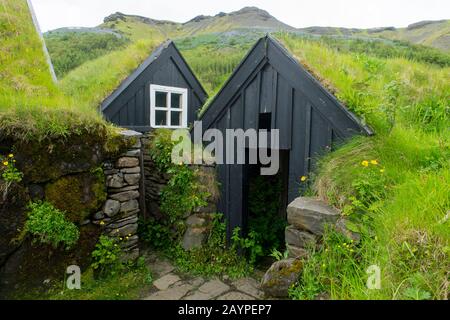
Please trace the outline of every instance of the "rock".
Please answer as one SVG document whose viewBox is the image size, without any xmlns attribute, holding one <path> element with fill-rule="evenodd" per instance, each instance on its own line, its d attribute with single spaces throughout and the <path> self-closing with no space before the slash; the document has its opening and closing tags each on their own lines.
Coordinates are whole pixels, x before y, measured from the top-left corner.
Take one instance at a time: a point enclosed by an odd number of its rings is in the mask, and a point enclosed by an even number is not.
<svg viewBox="0 0 450 320">
<path fill-rule="evenodd" d="M 202 296 L 206 297 L 203 299 L 199 299 L 191 297 L 189 300 L 204 300 L 213 299 L 219 296 L 229 290 L 230 290 L 230 287 L 219 280 L 218 279 L 214 279 L 207 282 L 198 288 L 198 297 Z"/>
<path fill-rule="evenodd" d="M 118 159 L 116 163 L 116 167 L 121 168 L 130 168 L 139 166 L 139 160 L 138 158 L 130 157 L 122 157 Z"/>
<path fill-rule="evenodd" d="M 96 220 L 100 220 L 104 218 L 105 216 L 102 211 L 100 211 L 98 212 L 93 215 L 93 219 Z"/>
<path fill-rule="evenodd" d="M 205 283 L 205 281 L 202 277 L 198 277 L 188 281 L 189 284 L 195 287 L 199 287 L 201 285 Z"/>
<path fill-rule="evenodd" d="M 32 184 L 28 187 L 30 198 L 35 201 L 38 200 L 43 200 L 45 196 L 44 188 L 40 185 L 36 184 Z"/>
<path fill-rule="evenodd" d="M 122 219 L 115 221 L 107 226 L 110 229 L 115 229 L 120 228 L 128 224 L 133 224 L 137 223 L 138 219 L 138 217 L 136 216 L 131 216 L 124 219 Z"/>
<path fill-rule="evenodd" d="M 145 300 L 179 300 L 184 296 L 191 290 L 194 288 L 191 285 L 187 284 L 181 284 L 183 285 L 178 285 L 168 289 L 167 290 L 159 291 L 153 294 L 146 298 L 143 299 Z"/>
<path fill-rule="evenodd" d="M 308 232 L 299 230 L 297 229 L 293 226 L 288 226 L 285 230 L 285 239 L 286 243 L 292 246 L 298 247 L 301 248 L 307 248 L 307 247 L 315 244 L 316 242 L 316 236 Z"/>
<path fill-rule="evenodd" d="M 331 207 L 318 199 L 305 197 L 299 197 L 288 205 L 287 212 L 288 223 L 300 229 L 309 231 L 317 235 L 322 235 L 326 224 L 334 224 L 340 216 L 340 212 L 334 208 Z"/>
<path fill-rule="evenodd" d="M 251 278 L 242 278 L 233 282 L 232 285 L 238 290 L 242 292 L 255 298 L 261 299 L 263 295 L 262 291 L 259 288 L 260 284 L 255 279 Z"/>
<path fill-rule="evenodd" d="M 265 274 L 262 280 L 261 284 L 261 288 L 264 292 L 266 296 L 271 297 L 284 298 L 288 296 L 288 290 L 298 279 L 301 273 L 302 269 L 302 263 L 300 260 L 289 258 L 290 259 L 281 260 L 274 263 Z"/>
<path fill-rule="evenodd" d="M 204 228 L 188 228 L 185 233 L 183 237 L 182 244 L 183 249 L 187 250 L 191 250 L 195 248 L 198 248 L 202 246 L 206 238 L 206 229 Z"/>
<path fill-rule="evenodd" d="M 308 252 L 303 248 L 301 248 L 287 244 L 286 247 L 286 248 L 288 251 L 288 257 L 297 259 L 304 258 L 308 256 Z"/>
<path fill-rule="evenodd" d="M 197 215 L 190 215 L 186 221 L 186 225 L 190 227 L 201 227 L 205 226 L 207 220 Z"/>
<path fill-rule="evenodd" d="M 161 290 L 165 290 L 177 282 L 181 280 L 177 275 L 173 274 L 168 274 L 164 276 L 153 282 L 153 284 L 157 289 Z"/>
<path fill-rule="evenodd" d="M 137 174 L 125 174 L 124 177 L 125 181 L 130 185 L 135 185 L 139 183 L 141 177 L 140 173 L 135 173 Z"/>
<path fill-rule="evenodd" d="M 175 269 L 173 265 L 168 261 L 166 260 L 161 260 L 159 259 L 154 262 L 154 263 L 150 265 L 150 270 L 151 270 L 153 274 L 160 277 L 171 272 Z"/>
<path fill-rule="evenodd" d="M 115 200 L 108 199 L 105 203 L 103 207 L 103 212 L 106 216 L 110 217 L 114 217 L 119 211 L 121 207 L 120 202 Z"/>
<path fill-rule="evenodd" d="M 132 235 L 136 234 L 138 226 L 137 223 L 135 224 L 128 224 L 120 228 L 115 229 L 111 229 L 109 233 L 110 233 L 111 236 L 118 237 L 125 237 L 131 234 Z"/>
<path fill-rule="evenodd" d="M 107 191 L 111 194 L 115 193 L 119 193 L 134 190 L 138 190 L 139 188 L 138 184 L 133 186 L 127 186 L 122 188 L 116 189 L 110 189 Z"/>
<path fill-rule="evenodd" d="M 125 184 L 124 180 L 123 175 L 122 173 L 119 173 L 108 176 L 107 175 L 106 184 L 107 186 L 111 188 L 121 188 L 126 185 Z"/>
<path fill-rule="evenodd" d="M 241 292 L 238 292 L 234 291 L 225 294 L 217 298 L 216 300 L 255 300 L 255 298 L 251 296 L 245 294 Z"/>
<path fill-rule="evenodd" d="M 129 213 L 127 212 L 133 211 L 137 209 L 139 209 L 139 204 L 137 200 L 132 200 L 125 202 L 121 203 L 120 212 L 125 213 Z"/>
<path fill-rule="evenodd" d="M 117 201 L 124 202 L 138 198 L 139 198 L 139 192 L 137 191 L 131 190 L 133 191 L 128 191 L 120 193 L 113 194 L 109 195 L 110 198 Z"/>
<path fill-rule="evenodd" d="M 134 149 L 127 151 L 124 155 L 124 156 L 131 157 L 139 157 L 141 152 L 141 150 L 139 149 Z"/>
<path fill-rule="evenodd" d="M 124 168 L 119 171 L 123 173 L 126 174 L 139 173 L 141 172 L 141 168 L 139 167 L 135 167 L 131 168 Z"/>
</svg>

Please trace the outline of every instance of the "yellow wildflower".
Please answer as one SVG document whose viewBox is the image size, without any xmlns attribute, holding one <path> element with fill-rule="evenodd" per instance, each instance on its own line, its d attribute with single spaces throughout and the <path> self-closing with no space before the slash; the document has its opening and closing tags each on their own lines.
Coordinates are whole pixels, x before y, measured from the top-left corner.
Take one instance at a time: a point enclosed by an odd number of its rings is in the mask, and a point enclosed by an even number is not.
<svg viewBox="0 0 450 320">
<path fill-rule="evenodd" d="M 372 160 L 369 162 L 373 165 L 378 165 L 378 161 L 376 160 Z"/>
<path fill-rule="evenodd" d="M 385 171 L 385 169 L 380 169 L 380 173 L 384 173 Z"/>
<path fill-rule="evenodd" d="M 101 220 L 100 225 L 105 225 L 105 223 L 106 222 L 102 221 Z"/>
<path fill-rule="evenodd" d="M 4 166 L 8 166 L 9 163 L 6 161 L 4 161 L 3 164 Z"/>
<path fill-rule="evenodd" d="M 365 160 L 361 162 L 361 165 L 365 167 L 368 167 L 369 166 L 369 162 L 366 160 Z"/>
<path fill-rule="evenodd" d="M 8 156 L 9 158 L 13 158 L 15 156 L 13 154 L 9 154 Z"/>
<path fill-rule="evenodd" d="M 308 177 L 307 176 L 303 176 L 299 179 L 303 182 L 307 181 Z"/>
</svg>

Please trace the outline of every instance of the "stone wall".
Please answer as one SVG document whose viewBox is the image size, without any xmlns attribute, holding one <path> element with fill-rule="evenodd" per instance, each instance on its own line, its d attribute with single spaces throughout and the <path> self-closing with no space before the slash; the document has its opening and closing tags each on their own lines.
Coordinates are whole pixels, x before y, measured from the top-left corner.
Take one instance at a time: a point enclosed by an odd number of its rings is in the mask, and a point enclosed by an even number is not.
<svg viewBox="0 0 450 320">
<path fill-rule="evenodd" d="M 125 252 L 124 259 L 135 259 L 138 254 L 137 222 L 139 211 L 139 194 L 141 148 L 139 140 L 140 134 L 124 130 L 114 141 L 115 152 L 109 151 L 105 148 L 105 136 L 82 134 L 63 139 L 59 138 L 38 143 L 0 139 L 0 153 L 4 155 L 13 150 L 18 168 L 24 174 L 22 182 L 11 185 L 5 197 L 0 196 L 0 298 L 10 295 L 14 291 L 25 291 L 29 289 L 44 289 L 51 285 L 53 280 L 61 280 L 66 273 L 66 267 L 73 264 L 79 266 L 83 272 L 88 268 L 91 262 L 91 254 L 101 234 L 116 235 L 123 238 L 121 245 Z M 76 245 L 68 251 L 61 247 L 55 248 L 35 242 L 32 237 L 22 234 L 27 217 L 27 206 L 29 201 L 47 201 L 66 213 L 66 217 L 79 227 L 80 237 Z M 0 188 L 4 182 L 0 177 Z"/>
<path fill-rule="evenodd" d="M 196 171 L 198 177 L 203 190 L 209 193 L 208 203 L 205 207 L 197 208 L 192 212 L 187 212 L 184 217 L 186 230 L 183 235 L 181 244 L 185 250 L 190 250 L 201 246 L 205 241 L 211 225 L 212 218 L 212 214 L 216 212 L 216 203 L 219 196 L 219 193 L 215 167 L 207 165 L 192 165 L 191 169 Z M 160 209 L 160 201 L 161 193 L 171 177 L 168 174 L 160 172 L 155 166 L 150 155 L 151 134 L 146 134 L 141 138 L 143 153 L 144 180 L 146 217 L 151 217 L 157 219 L 164 219 L 164 215 Z"/>
<path fill-rule="evenodd" d="M 104 163 L 104 173 L 106 177 L 107 199 L 101 211 L 95 214 L 93 223 L 103 227 L 103 233 L 111 237 L 119 239 L 119 243 L 124 253 L 123 260 L 135 260 L 139 255 L 138 240 L 137 230 L 140 211 L 141 213 L 139 200 L 141 196 L 140 190 L 141 172 L 142 163 L 141 162 L 142 155 L 140 138 L 142 134 L 132 131 L 125 131 L 121 134 L 127 139 L 136 138 L 136 143 L 130 147 L 127 151 L 116 158 L 109 160 Z"/>
<path fill-rule="evenodd" d="M 261 286 L 267 297 L 278 297 L 283 298 L 288 296 L 288 288 L 297 281 L 302 270 L 302 261 L 309 258 L 307 249 L 315 246 L 319 246 L 322 240 L 325 229 L 330 227 L 356 241 L 359 241 L 359 235 L 350 231 L 346 227 L 346 220 L 342 217 L 341 212 L 316 198 L 306 197 L 299 197 L 289 204 L 287 210 L 287 215 L 288 225 L 285 230 L 285 234 L 286 248 L 288 252 L 288 258 L 274 263 L 264 276 L 262 280 Z"/>
</svg>

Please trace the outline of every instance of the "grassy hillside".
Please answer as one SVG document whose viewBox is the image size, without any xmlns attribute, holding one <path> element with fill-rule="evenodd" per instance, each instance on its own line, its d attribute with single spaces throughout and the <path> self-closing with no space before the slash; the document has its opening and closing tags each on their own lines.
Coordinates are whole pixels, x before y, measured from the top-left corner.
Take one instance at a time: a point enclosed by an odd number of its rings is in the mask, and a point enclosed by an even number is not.
<svg viewBox="0 0 450 320">
<path fill-rule="evenodd" d="M 85 63 L 70 72 L 60 81 L 59 85 L 64 94 L 74 99 L 80 103 L 94 110 L 97 110 L 101 102 L 119 86 L 122 81 L 132 73 L 153 51 L 162 41 L 161 37 L 160 39 L 155 39 L 138 41 L 121 50 L 113 52 L 91 61 Z"/>
<path fill-rule="evenodd" d="M 411 25 L 406 28 L 401 28 L 394 30 L 385 30 L 375 35 L 383 38 L 397 40 L 407 41 L 415 44 L 419 44 L 436 48 L 446 51 L 450 51 L 450 20 L 445 20 L 443 21 L 427 22 L 427 21 L 416 23 Z"/>
<path fill-rule="evenodd" d="M 48 49 L 51 54 L 53 65 L 58 78 L 61 78 L 71 70 L 79 66 L 85 62 L 96 58 L 106 54 L 112 51 L 119 50 L 125 47 L 128 42 L 126 38 L 109 33 L 80 32 L 68 31 L 56 31 L 45 34 L 45 41 Z"/>
<path fill-rule="evenodd" d="M 0 137 L 14 137 L 20 139 L 26 139 L 41 140 L 51 136 L 65 136 L 85 130 L 92 132 L 105 132 L 107 126 L 95 109 L 90 108 L 62 92 L 52 79 L 43 49 L 42 42 L 35 30 L 26 0 L 2 0 L 0 7 Z"/>
<path fill-rule="evenodd" d="M 376 136 L 369 138 L 357 138 L 322 160 L 320 168 L 313 180 L 313 192 L 342 210 L 355 224 L 350 228 L 362 232 L 362 241 L 356 245 L 330 233 L 322 250 L 314 251 L 298 286 L 290 292 L 294 298 L 312 298 L 319 293 L 328 292 L 334 299 L 406 299 L 447 298 L 448 291 L 449 249 L 450 240 L 448 215 L 450 207 L 450 100 L 449 67 L 442 67 L 411 61 L 401 57 L 381 58 L 362 53 L 344 52 L 322 42 L 313 41 L 286 34 L 281 34 L 277 36 L 299 61 L 305 65 L 335 93 L 337 97 L 376 130 Z M 369 290 L 366 286 L 366 269 L 372 265 L 379 265 L 382 273 L 382 290 Z"/>
</svg>

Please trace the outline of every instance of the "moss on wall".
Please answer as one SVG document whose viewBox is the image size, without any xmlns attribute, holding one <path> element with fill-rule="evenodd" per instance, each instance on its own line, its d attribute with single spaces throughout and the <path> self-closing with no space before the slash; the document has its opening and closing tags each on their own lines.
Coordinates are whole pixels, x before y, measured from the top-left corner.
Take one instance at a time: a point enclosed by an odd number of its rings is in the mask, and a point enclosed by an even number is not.
<svg viewBox="0 0 450 320">
<path fill-rule="evenodd" d="M 86 173 L 70 176 L 66 176 L 46 185 L 45 190 L 46 200 L 50 202 L 57 208 L 66 212 L 68 219 L 74 222 L 81 222 L 97 211 L 101 208 L 107 197 L 105 183 L 105 178 L 100 169 L 90 173 Z"/>
</svg>

